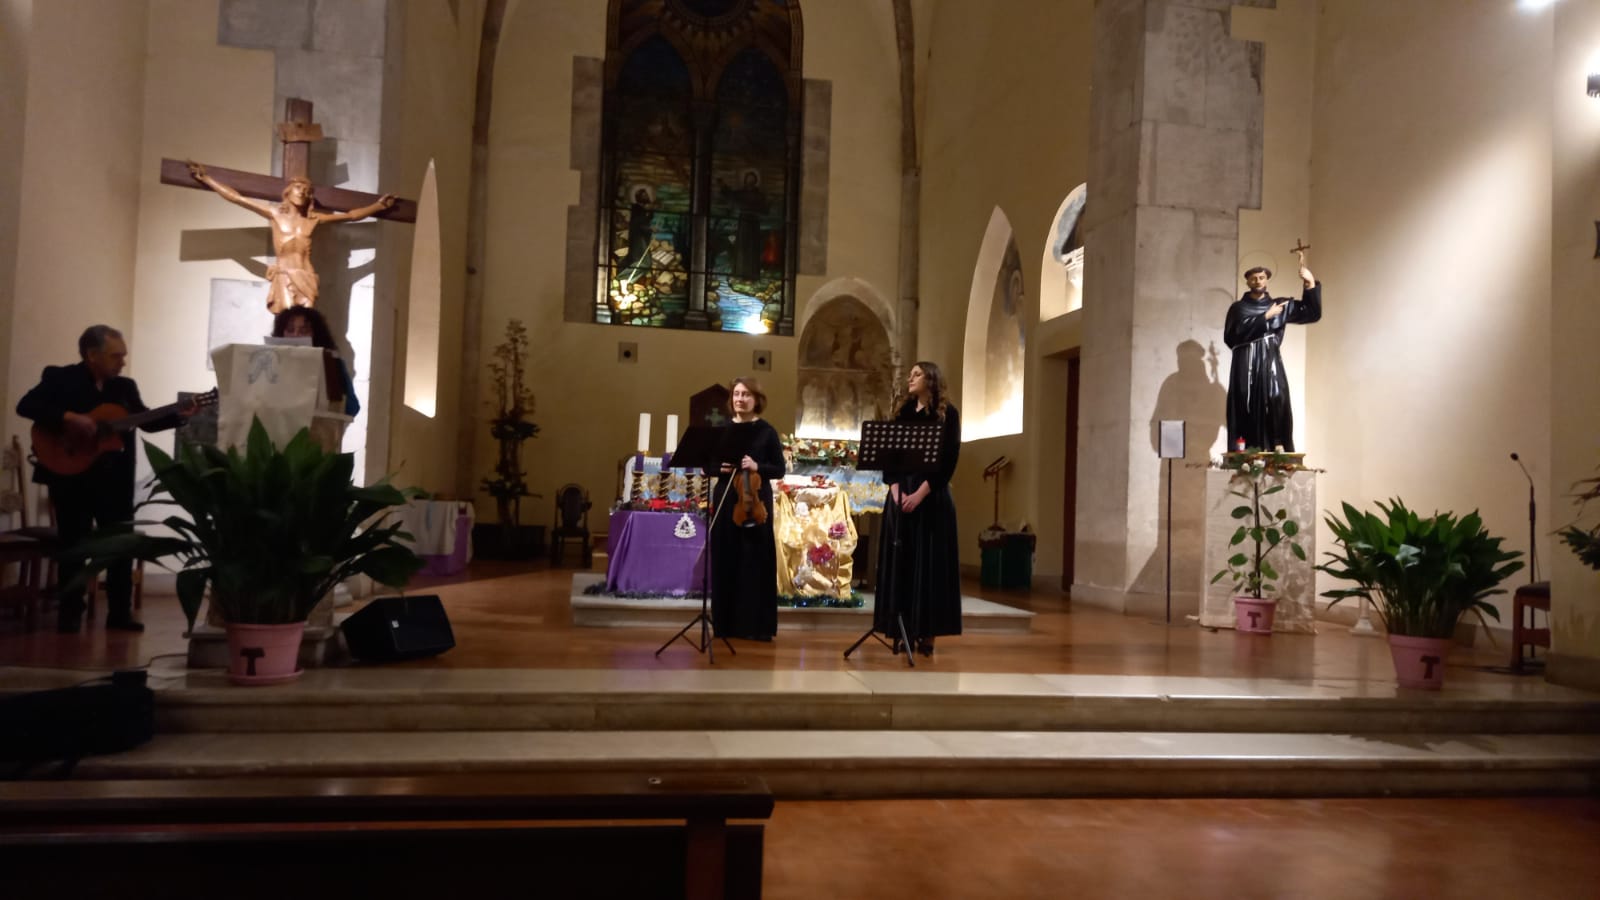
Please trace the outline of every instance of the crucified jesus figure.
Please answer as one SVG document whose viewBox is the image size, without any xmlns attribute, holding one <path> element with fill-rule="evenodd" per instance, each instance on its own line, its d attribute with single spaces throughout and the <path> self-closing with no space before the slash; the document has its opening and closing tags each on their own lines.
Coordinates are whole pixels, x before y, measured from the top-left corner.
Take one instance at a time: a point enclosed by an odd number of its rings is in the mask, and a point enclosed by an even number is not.
<svg viewBox="0 0 1600 900">
<path fill-rule="evenodd" d="M 270 283 L 267 305 L 268 310 L 275 315 L 292 306 L 314 307 L 318 296 L 319 281 L 310 259 L 311 235 L 319 224 L 360 220 L 393 206 L 397 198 L 386 193 L 374 203 L 348 211 L 323 211 L 315 208 L 311 181 L 300 177 L 290 178 L 282 192 L 282 202 L 274 204 L 244 197 L 232 187 L 212 178 L 201 164 L 189 160 L 186 165 L 195 179 L 230 202 L 255 212 L 271 221 L 275 262 L 266 272 Z"/>
</svg>

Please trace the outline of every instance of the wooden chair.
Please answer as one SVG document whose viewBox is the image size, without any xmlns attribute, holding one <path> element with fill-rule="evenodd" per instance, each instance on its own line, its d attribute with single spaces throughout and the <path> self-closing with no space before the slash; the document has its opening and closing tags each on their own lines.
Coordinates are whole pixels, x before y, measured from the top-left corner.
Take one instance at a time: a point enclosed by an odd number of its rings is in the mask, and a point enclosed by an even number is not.
<svg viewBox="0 0 1600 900">
<path fill-rule="evenodd" d="M 1513 600 L 1512 644 L 1510 667 L 1513 672 L 1522 672 L 1531 663 L 1543 664 L 1537 657 L 1537 648 L 1531 656 L 1524 657 L 1524 649 L 1528 647 L 1549 649 L 1550 645 L 1550 628 L 1534 627 L 1531 610 L 1544 611 L 1548 623 L 1550 608 L 1550 583 L 1546 581 L 1528 583 L 1516 589 Z"/>
<path fill-rule="evenodd" d="M 25 483 L 22 476 L 24 458 L 18 438 L 13 437 L 9 446 L 0 449 L 0 469 L 3 473 L 3 481 L 0 485 L 0 516 L 7 517 L 6 528 L 0 532 L 0 613 L 13 613 L 24 631 L 35 629 L 43 598 L 42 574 L 50 564 L 49 558 L 55 543 L 43 537 L 33 534 L 27 523 Z M 17 578 L 13 584 L 5 584 L 3 580 L 4 571 L 11 563 L 17 566 Z"/>
<path fill-rule="evenodd" d="M 587 521 L 588 511 L 592 505 L 587 490 L 576 484 L 570 483 L 563 486 L 555 495 L 555 513 L 551 538 L 551 566 L 556 567 L 561 564 L 566 541 L 575 540 L 579 542 L 582 550 L 582 563 L 584 568 L 592 567 L 592 540 Z"/>
</svg>

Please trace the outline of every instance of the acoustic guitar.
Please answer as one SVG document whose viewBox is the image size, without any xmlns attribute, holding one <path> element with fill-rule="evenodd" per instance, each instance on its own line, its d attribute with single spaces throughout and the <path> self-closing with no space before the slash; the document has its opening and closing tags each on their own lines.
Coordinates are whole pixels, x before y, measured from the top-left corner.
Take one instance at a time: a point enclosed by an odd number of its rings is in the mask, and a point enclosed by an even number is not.
<svg viewBox="0 0 1600 900">
<path fill-rule="evenodd" d="M 93 436 L 78 435 L 67 430 L 64 425 L 52 426 L 34 425 L 32 432 L 33 453 L 39 464 L 56 475 L 65 476 L 77 475 L 89 469 L 101 455 L 121 449 L 123 445 L 122 433 L 173 414 L 186 404 L 181 402 L 130 415 L 124 407 L 113 403 L 102 404 L 86 414 L 98 424 Z M 213 405 L 218 401 L 218 389 L 212 389 L 191 398 L 197 408 Z"/>
</svg>

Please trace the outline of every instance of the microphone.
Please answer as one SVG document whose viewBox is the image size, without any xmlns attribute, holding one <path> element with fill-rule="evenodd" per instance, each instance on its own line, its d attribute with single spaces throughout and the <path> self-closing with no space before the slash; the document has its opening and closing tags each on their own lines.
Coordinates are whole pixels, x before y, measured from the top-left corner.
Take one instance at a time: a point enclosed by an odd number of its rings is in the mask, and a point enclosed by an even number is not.
<svg viewBox="0 0 1600 900">
<path fill-rule="evenodd" d="M 1538 566 L 1537 549 L 1535 541 L 1536 527 L 1536 507 L 1534 482 L 1525 466 L 1521 461 L 1518 453 L 1510 452 L 1510 459 L 1518 464 L 1528 481 L 1529 485 L 1529 562 L 1530 583 L 1536 582 L 1538 578 Z"/>
</svg>

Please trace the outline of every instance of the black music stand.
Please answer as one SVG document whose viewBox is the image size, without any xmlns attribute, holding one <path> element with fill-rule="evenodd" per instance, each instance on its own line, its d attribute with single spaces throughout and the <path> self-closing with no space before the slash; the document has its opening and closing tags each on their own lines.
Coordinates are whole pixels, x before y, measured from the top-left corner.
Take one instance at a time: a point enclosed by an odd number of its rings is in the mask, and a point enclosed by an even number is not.
<svg viewBox="0 0 1600 900">
<path fill-rule="evenodd" d="M 712 563 L 711 551 L 713 526 L 721 507 L 720 502 L 706 519 L 705 540 L 701 551 L 704 558 L 702 569 L 702 607 L 701 612 L 655 652 L 656 657 L 680 638 L 700 652 L 705 653 L 710 664 L 714 664 L 714 624 L 709 611 L 709 579 Z M 717 474 L 726 452 L 726 427 L 692 426 L 684 434 L 672 456 L 673 468 L 699 468 Z M 698 643 L 686 635 L 696 625 L 700 626 L 700 639 Z M 731 654 L 737 653 L 727 639 L 721 638 Z M 723 501 L 727 498 L 728 491 L 723 491 Z"/>
<path fill-rule="evenodd" d="M 915 473 L 936 471 L 939 467 L 942 423 L 891 421 L 864 421 L 856 469 Z M 871 636 L 897 653 L 903 648 L 908 666 L 915 667 L 914 652 L 898 603 L 892 610 L 899 633 L 897 641 L 886 640 L 877 630 L 877 612 L 885 601 L 884 580 L 879 577 L 873 625 L 843 653 L 846 659 Z M 899 518 L 904 513 L 889 499 L 885 499 L 885 521 L 892 517 L 894 538 L 888 548 L 892 571 L 898 574 L 898 559 L 902 534 Z M 906 588 L 894 577 L 888 585 L 903 594 Z"/>
</svg>

